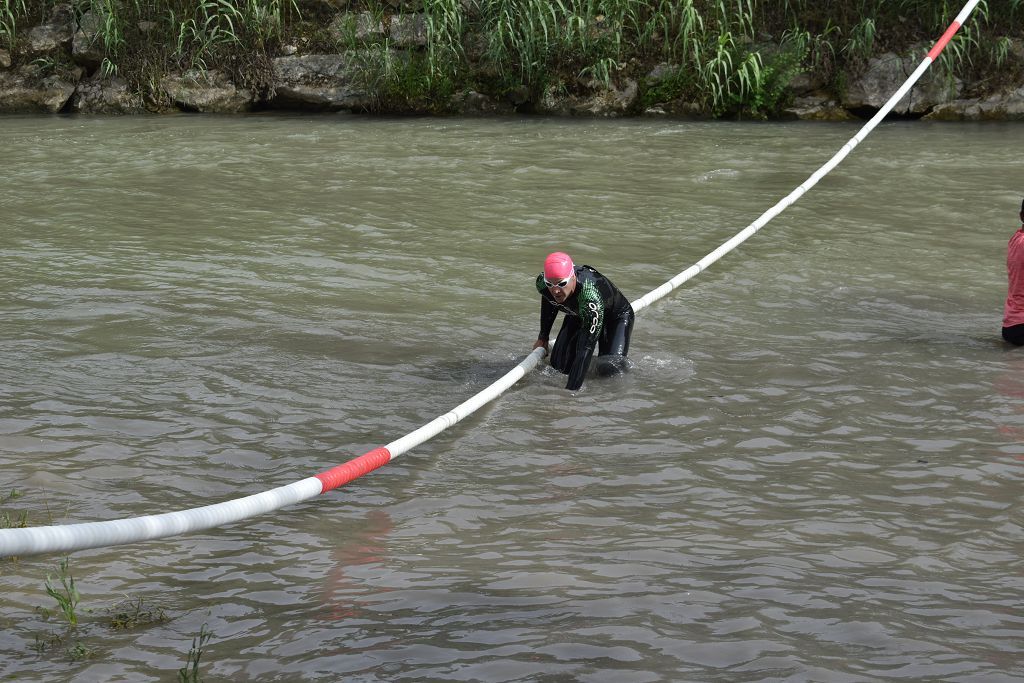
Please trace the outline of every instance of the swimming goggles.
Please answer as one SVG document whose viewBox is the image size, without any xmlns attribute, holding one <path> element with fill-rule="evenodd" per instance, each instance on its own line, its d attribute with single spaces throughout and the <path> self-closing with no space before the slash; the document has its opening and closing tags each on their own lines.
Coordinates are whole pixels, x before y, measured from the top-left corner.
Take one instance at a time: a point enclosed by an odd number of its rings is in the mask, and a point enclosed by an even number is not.
<svg viewBox="0 0 1024 683">
<path fill-rule="evenodd" d="M 562 288 L 566 287 L 573 276 L 571 275 L 556 282 L 548 280 L 546 277 L 543 279 L 544 283 L 547 287 Z"/>
</svg>

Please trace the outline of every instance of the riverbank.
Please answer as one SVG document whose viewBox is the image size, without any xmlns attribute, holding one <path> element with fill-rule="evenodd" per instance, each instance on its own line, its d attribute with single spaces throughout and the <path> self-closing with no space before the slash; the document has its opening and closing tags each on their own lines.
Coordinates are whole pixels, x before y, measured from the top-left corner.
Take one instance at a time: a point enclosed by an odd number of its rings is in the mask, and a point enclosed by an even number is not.
<svg viewBox="0 0 1024 683">
<path fill-rule="evenodd" d="M 67 2 L 0 0 L 0 113 L 132 114 L 178 112 L 238 113 L 263 110 L 474 115 L 534 114 L 595 117 L 649 116 L 691 118 L 844 120 L 871 117 L 917 65 L 952 18 L 923 2 L 876 3 L 874 10 L 837 3 L 827 18 L 810 2 L 724 4 L 691 0 L 541 2 L 537 0 L 441 0 L 362 2 L 343 0 L 264 1 L 98 0 Z M 897 117 L 947 120 L 1024 120 L 1024 30 L 1015 3 L 990 3 L 977 11 L 933 66 L 892 112 Z"/>
</svg>

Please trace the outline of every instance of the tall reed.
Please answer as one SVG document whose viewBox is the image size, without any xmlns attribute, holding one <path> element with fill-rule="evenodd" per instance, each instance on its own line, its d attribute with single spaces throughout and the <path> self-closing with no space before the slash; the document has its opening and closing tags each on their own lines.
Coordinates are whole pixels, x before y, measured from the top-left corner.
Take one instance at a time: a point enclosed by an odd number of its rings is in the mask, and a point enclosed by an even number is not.
<svg viewBox="0 0 1024 683">
<path fill-rule="evenodd" d="M 24 0 L 0 0 L 0 43 L 4 44 L 8 47 L 12 47 L 17 33 L 18 21 L 22 17 L 27 13 L 27 7 Z"/>
<path fill-rule="evenodd" d="M 427 58 L 429 78 L 432 86 L 439 80 L 447 81 L 458 78 L 467 66 L 463 41 L 466 23 L 465 8 L 460 0 L 424 0 L 423 7 L 427 29 Z"/>
</svg>

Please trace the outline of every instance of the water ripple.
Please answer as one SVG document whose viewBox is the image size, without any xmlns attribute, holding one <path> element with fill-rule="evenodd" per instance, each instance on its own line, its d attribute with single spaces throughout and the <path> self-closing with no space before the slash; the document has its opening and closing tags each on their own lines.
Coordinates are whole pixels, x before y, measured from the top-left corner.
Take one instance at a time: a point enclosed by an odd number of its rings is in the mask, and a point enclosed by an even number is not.
<svg viewBox="0 0 1024 683">
<path fill-rule="evenodd" d="M 74 638 L 96 653 L 75 661 L 37 608 L 54 606 L 43 585 L 57 570 L 55 556 L 4 562 L 0 671 L 19 680 L 164 680 L 180 667 L 203 623 L 215 634 L 201 664 L 205 677 L 228 680 L 701 681 L 1015 681 L 1023 678 L 1020 486 L 1024 477 L 1024 363 L 996 339 L 1003 282 L 998 260 L 1017 210 L 1000 187 L 1019 170 L 1010 128 L 938 127 L 918 123 L 885 125 L 815 190 L 735 253 L 638 317 L 629 373 L 570 394 L 550 367 L 531 374 L 502 398 L 380 471 L 316 500 L 225 528 L 124 547 L 83 551 L 70 558 L 84 610 Z M 290 483 L 390 441 L 455 406 L 503 374 L 527 353 L 539 323 L 532 280 L 548 250 L 566 249 L 638 297 L 700 258 L 784 195 L 855 130 L 851 126 L 256 116 L 124 119 L 6 118 L 0 139 L 7 150 L 0 303 L 0 519 L 40 524 L 105 520 L 204 505 Z M 127 595 L 161 606 L 168 619 L 127 630 L 110 628 L 102 609 Z M 971 159 L 973 202 L 964 202 L 964 168 L 927 150 Z M 910 157 L 929 165 L 929 173 L 907 173 Z"/>
</svg>

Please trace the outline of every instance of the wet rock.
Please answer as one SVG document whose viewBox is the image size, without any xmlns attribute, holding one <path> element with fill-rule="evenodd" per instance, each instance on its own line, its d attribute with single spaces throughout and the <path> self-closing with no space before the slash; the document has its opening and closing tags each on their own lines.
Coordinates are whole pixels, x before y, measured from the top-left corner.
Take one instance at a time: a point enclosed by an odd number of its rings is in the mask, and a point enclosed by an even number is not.
<svg viewBox="0 0 1024 683">
<path fill-rule="evenodd" d="M 869 59 L 865 71 L 851 81 L 842 99 L 841 105 L 848 110 L 879 110 L 919 65 L 924 54 L 915 50 L 908 56 L 901 56 L 894 53 L 886 53 L 876 58 Z M 897 114 L 923 115 L 935 106 L 958 98 L 964 84 L 958 79 L 948 80 L 934 67 L 926 72 L 915 85 L 896 105 L 892 111 Z"/>
<path fill-rule="evenodd" d="M 566 116 L 570 115 L 571 110 L 571 106 L 575 98 L 573 98 L 564 91 L 564 87 L 560 84 L 547 86 L 537 107 L 539 112 L 544 114 Z"/>
<path fill-rule="evenodd" d="M 381 40 L 385 37 L 386 29 L 383 21 L 370 12 L 362 12 L 357 15 L 355 25 L 355 37 L 358 41 L 367 42 L 371 42 L 377 40 Z"/>
<path fill-rule="evenodd" d="M 71 100 L 71 110 L 77 113 L 98 114 L 135 114 L 144 113 L 146 109 L 141 95 L 130 89 L 127 83 L 121 78 L 104 79 L 98 76 L 80 82 Z"/>
<path fill-rule="evenodd" d="M 389 33 L 391 45 L 400 48 L 408 48 L 412 47 L 421 48 L 427 45 L 427 23 L 423 14 L 404 14 L 402 15 L 394 15 L 390 17 Z"/>
<path fill-rule="evenodd" d="M 101 42 L 100 33 L 103 23 L 103 18 L 95 12 L 90 11 L 83 13 L 78 22 L 77 29 L 74 33 L 72 43 L 72 58 L 75 63 L 92 70 L 97 68 L 105 57 L 105 53 Z"/>
<path fill-rule="evenodd" d="M 57 113 L 63 109 L 75 91 L 76 84 L 59 75 L 42 76 L 39 67 L 27 66 L 15 71 L 0 72 L 0 113 Z"/>
<path fill-rule="evenodd" d="M 160 82 L 161 87 L 179 108 L 188 111 L 207 113 L 239 113 L 249 111 L 252 107 L 254 100 L 253 94 L 247 89 L 237 87 L 226 74 L 215 70 L 206 71 L 198 70 L 191 70 L 185 73 L 166 76 Z"/>
<path fill-rule="evenodd" d="M 366 109 L 372 106 L 373 100 L 357 80 L 360 72 L 359 60 L 351 54 L 339 55 L 309 55 L 280 57 L 273 59 L 274 79 L 273 94 L 269 101 L 270 106 L 287 109 L 293 108 L 335 111 L 345 109 Z"/>
<path fill-rule="evenodd" d="M 70 32 L 66 31 L 61 27 L 55 27 L 48 25 L 43 25 L 32 28 L 29 32 L 26 53 L 27 57 L 36 57 L 60 50 L 70 39 Z"/>
<path fill-rule="evenodd" d="M 676 64 L 660 63 L 654 67 L 645 75 L 644 82 L 648 97 L 662 94 L 666 99 L 655 102 L 646 108 L 641 114 L 646 117 L 663 117 L 693 119 L 706 119 L 709 115 L 700 105 L 682 97 L 669 98 L 669 94 L 679 89 L 665 86 L 680 76 L 680 66 Z"/>
<path fill-rule="evenodd" d="M 934 109 L 922 118 L 939 121 L 979 121 L 985 119 L 980 100 L 973 97 L 968 99 L 960 99 L 938 105 Z"/>
<path fill-rule="evenodd" d="M 844 108 L 834 99 L 824 94 L 811 94 L 813 95 L 795 97 L 791 105 L 783 109 L 783 114 L 802 120 L 833 121 L 844 121 L 857 119 L 851 113 Z"/>
<path fill-rule="evenodd" d="M 645 77 L 645 82 L 650 86 L 656 85 L 676 75 L 679 71 L 679 66 L 674 64 L 664 63 L 658 64 L 651 69 Z"/>
<path fill-rule="evenodd" d="M 358 43 L 363 44 L 384 41 L 387 32 L 384 22 L 371 12 L 360 12 L 358 13 L 346 13 L 336 16 L 328 28 L 329 34 L 337 41 L 342 44 Z"/>
<path fill-rule="evenodd" d="M 451 109 L 457 113 L 468 116 L 507 115 L 515 113 L 514 105 L 506 101 L 499 101 L 478 92 L 470 90 L 454 95 L 450 103 Z"/>
<path fill-rule="evenodd" d="M 531 93 L 529 88 L 524 85 L 519 85 L 505 93 L 504 98 L 511 106 L 518 107 L 529 104 L 531 98 Z"/>
<path fill-rule="evenodd" d="M 794 75 L 790 80 L 787 86 L 790 91 L 798 96 L 807 96 L 824 89 L 826 85 L 825 81 L 821 77 L 805 72 L 801 72 Z"/>
<path fill-rule="evenodd" d="M 938 105 L 924 118 L 931 120 L 956 121 L 972 121 L 1003 120 L 1020 121 L 1024 120 L 1024 85 L 985 98 L 961 99 Z"/>
<path fill-rule="evenodd" d="M 296 5 L 301 12 L 305 13 L 309 11 L 315 12 L 326 11 L 334 11 L 347 9 L 350 4 L 350 0 L 296 0 Z"/>
<path fill-rule="evenodd" d="M 570 94 L 558 86 L 551 86 L 546 89 L 541 100 L 538 104 L 538 111 L 542 113 L 566 116 L 577 116 L 601 118 L 622 116 L 630 112 L 638 101 L 639 91 L 637 82 L 631 79 L 625 79 L 621 87 L 613 83 L 609 88 L 590 80 L 586 87 L 591 91 L 583 95 Z"/>
<path fill-rule="evenodd" d="M 66 3 L 58 3 L 53 9 L 47 23 L 34 27 L 28 31 L 25 52 L 29 58 L 46 56 L 56 52 L 66 52 L 70 47 L 74 28 L 72 7 Z"/>
<path fill-rule="evenodd" d="M 664 117 L 678 119 L 703 120 L 710 117 L 709 113 L 698 104 L 683 98 L 676 99 L 652 104 L 643 110 L 642 116 L 649 117 Z"/>
</svg>

